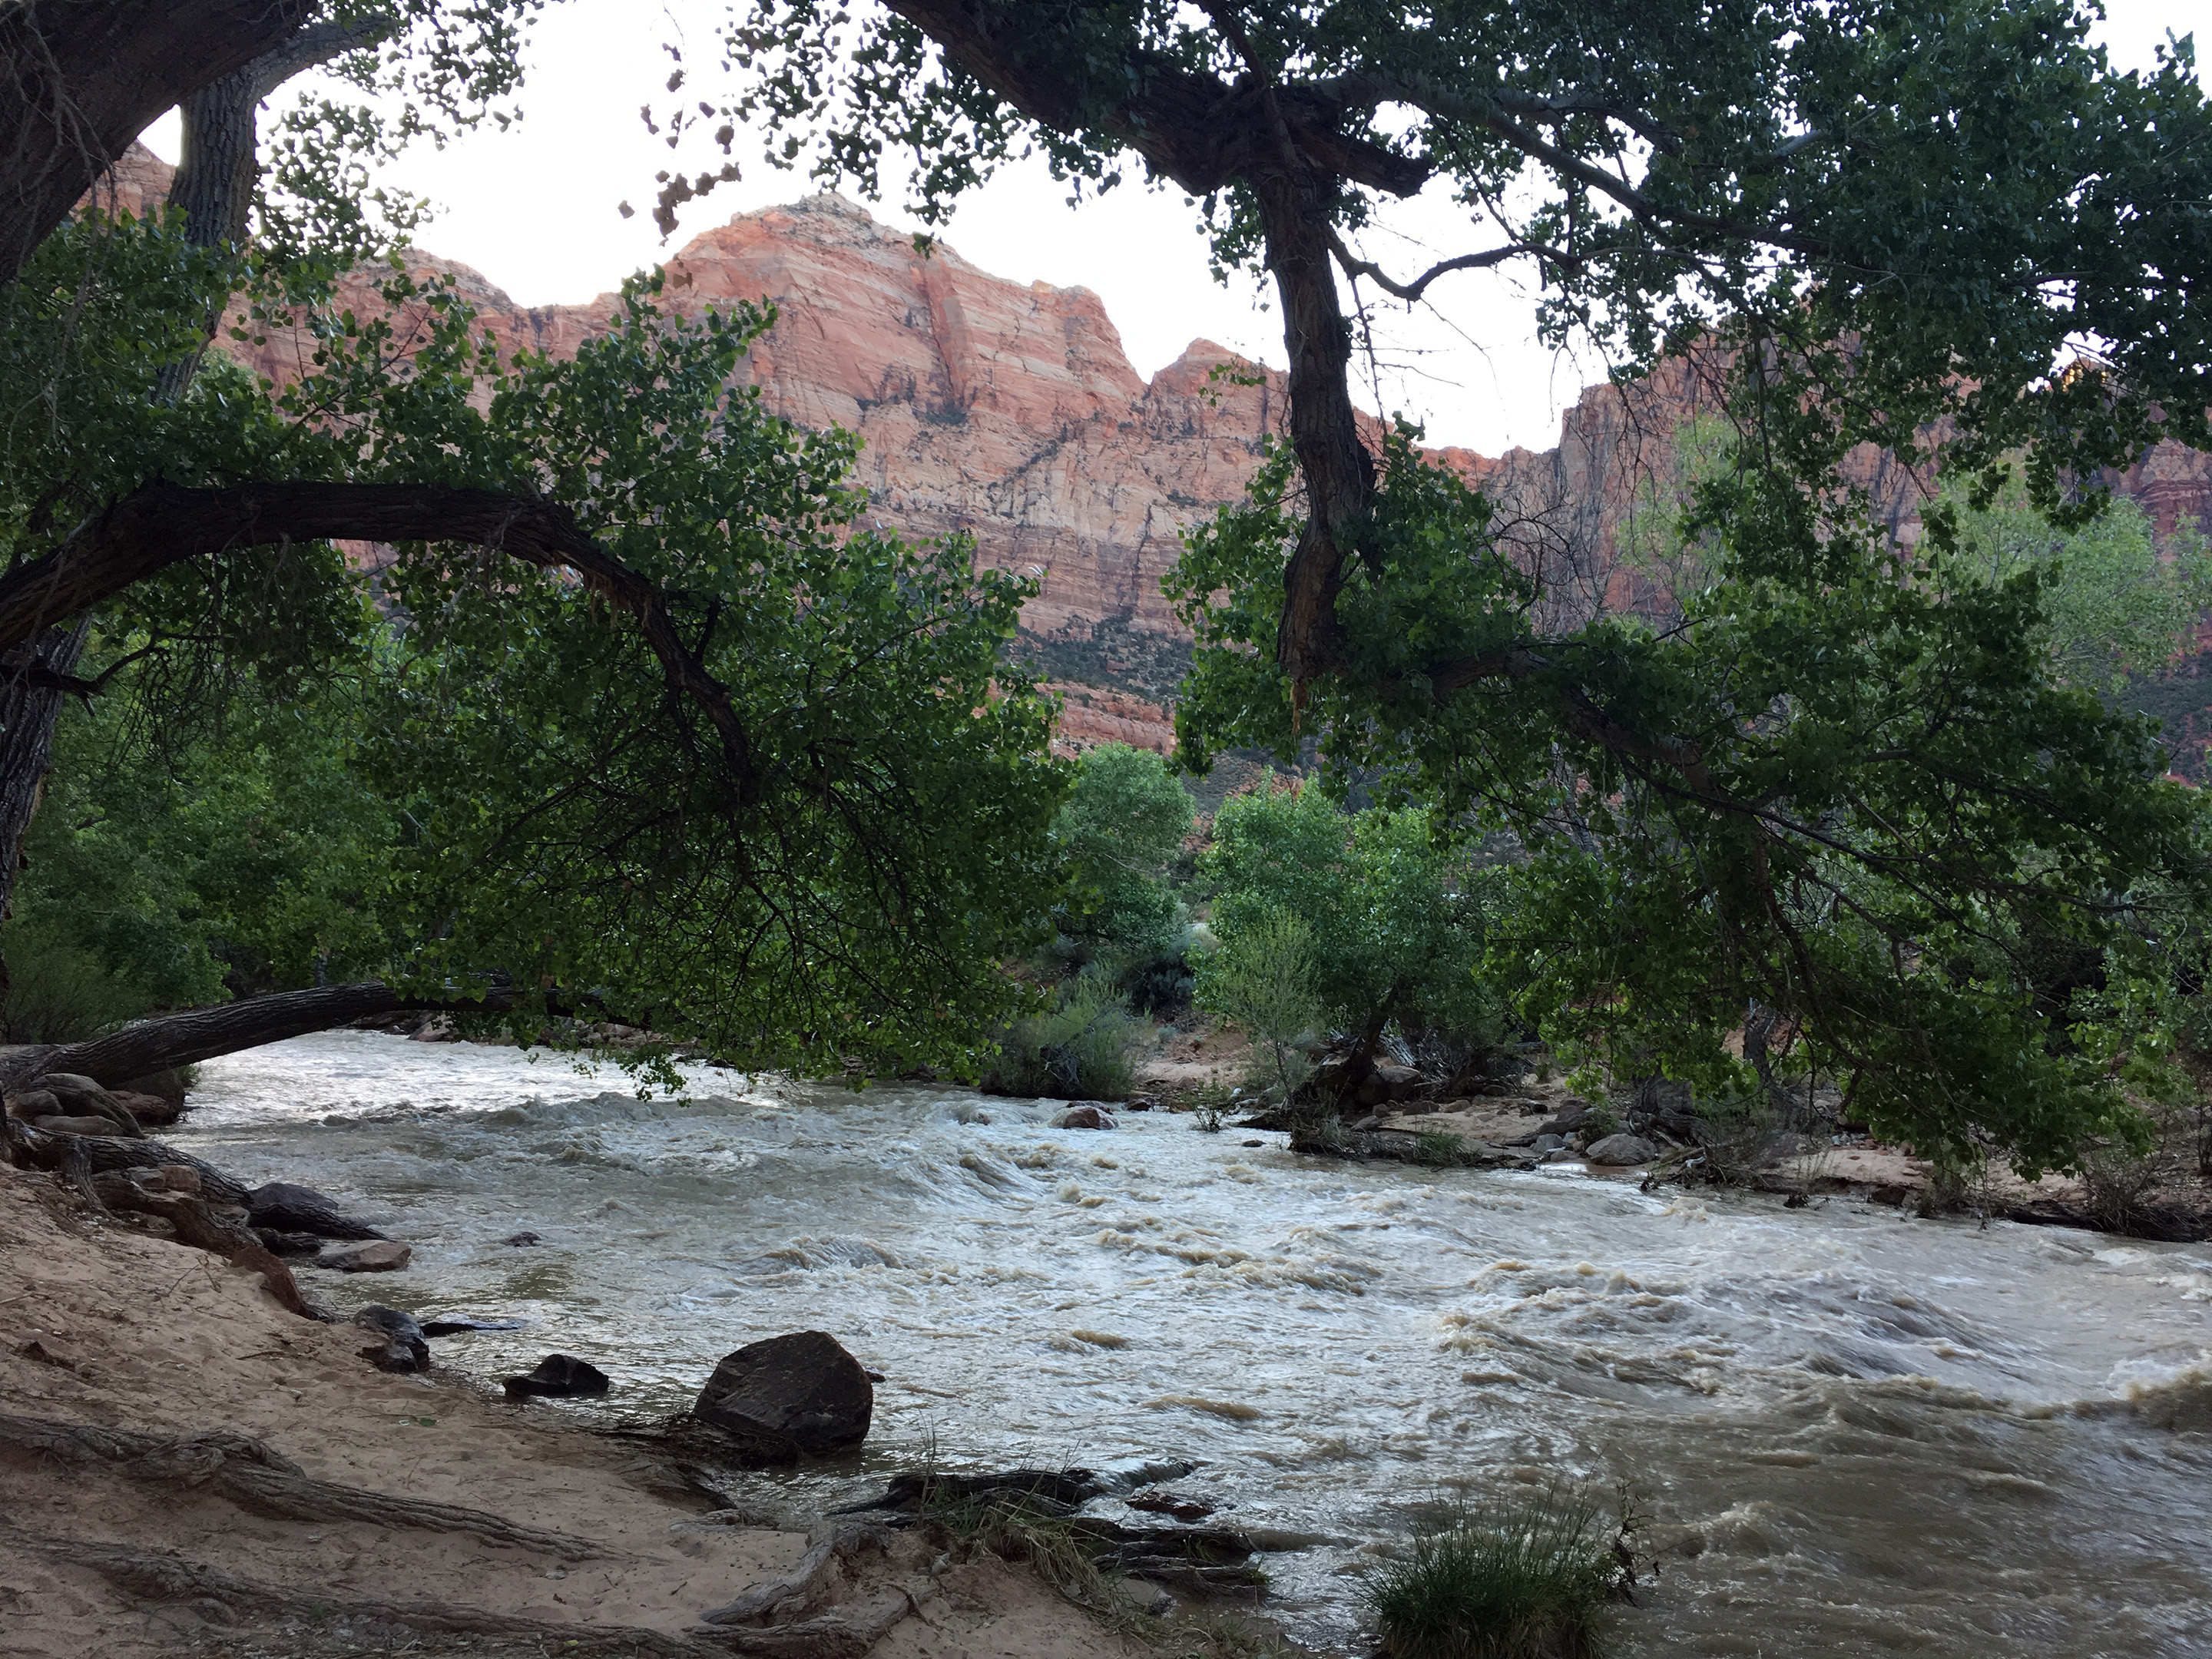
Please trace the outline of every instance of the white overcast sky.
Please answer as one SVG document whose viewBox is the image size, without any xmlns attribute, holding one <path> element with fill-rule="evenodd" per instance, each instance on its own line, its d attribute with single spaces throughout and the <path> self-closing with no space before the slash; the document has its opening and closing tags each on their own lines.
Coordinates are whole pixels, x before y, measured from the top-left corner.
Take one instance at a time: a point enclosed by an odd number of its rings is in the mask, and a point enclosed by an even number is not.
<svg viewBox="0 0 2212 1659">
<path fill-rule="evenodd" d="M 771 169 L 741 135 L 735 151 L 744 176 L 685 208 L 676 237 L 664 246 L 650 216 L 656 172 L 672 164 L 670 152 L 643 128 L 637 110 L 649 98 L 665 106 L 666 40 L 685 40 L 687 60 L 704 67 L 720 8 L 648 5 L 635 0 L 566 0 L 550 8 L 537 27 L 519 126 L 472 134 L 445 149 L 411 153 L 391 169 L 393 181 L 435 202 L 440 216 L 416 237 L 424 248 L 475 266 L 523 305 L 584 302 L 736 212 L 790 201 L 812 188 L 803 175 Z M 1017 282 L 1087 286 L 1100 295 L 1136 368 L 1148 377 L 1202 337 L 1279 367 L 1285 357 L 1274 314 L 1258 307 L 1261 289 L 1242 276 L 1225 289 L 1208 276 L 1205 243 L 1181 192 L 1125 186 L 1075 209 L 1040 165 L 1006 169 L 963 204 L 940 238 L 981 269 Z M 1534 341 L 1532 295 L 1508 273 L 1459 273 L 1431 289 L 1435 307 L 1377 311 L 1382 385 L 1365 388 L 1364 401 L 1425 421 L 1431 442 L 1465 445 L 1486 453 L 1555 443 L 1561 413 L 1605 368 L 1589 357 L 1555 357 Z M 1401 276 L 1480 244 L 1464 219 L 1435 192 L 1394 209 L 1383 231 L 1368 235 L 1365 252 Z M 2147 67 L 2166 30 L 2186 33 L 2212 15 L 2187 0 L 2109 0 L 2102 36 L 2120 68 Z M 175 160 L 176 124 L 171 116 L 145 135 L 155 152 Z M 901 228 L 919 228 L 892 200 L 869 210 Z M 703 156 L 689 143 L 678 158 L 695 172 Z M 639 210 L 625 221 L 617 209 L 625 199 Z M 700 76 L 696 90 L 711 95 L 710 76 Z"/>
</svg>

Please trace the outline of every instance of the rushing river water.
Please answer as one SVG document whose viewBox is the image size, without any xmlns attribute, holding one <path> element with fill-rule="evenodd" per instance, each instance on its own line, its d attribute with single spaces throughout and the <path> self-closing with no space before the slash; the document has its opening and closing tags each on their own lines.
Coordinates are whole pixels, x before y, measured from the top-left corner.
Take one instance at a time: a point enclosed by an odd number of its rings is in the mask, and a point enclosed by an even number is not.
<svg viewBox="0 0 2212 1659">
<path fill-rule="evenodd" d="M 2212 1655 L 2212 1247 L 2158 1247 L 2057 1231 L 1917 1220 L 1840 1201 L 1790 1212 L 1771 1199 L 1656 1194 L 1560 1166 L 1523 1174 L 1429 1171 L 1292 1157 L 1275 1134 L 1195 1133 L 1188 1116 L 1128 1114 L 1115 1133 L 1052 1129 L 1055 1103 L 989 1099 L 945 1088 L 763 1086 L 702 1071 L 690 1103 L 637 1102 L 616 1073 L 586 1079 L 562 1059 L 348 1033 L 302 1039 L 208 1064 L 179 1143 L 244 1178 L 306 1181 L 380 1221 L 416 1250 L 404 1276 L 304 1275 L 331 1301 L 528 1318 L 530 1329 L 439 1340 L 441 1359 L 495 1378 L 557 1350 L 592 1359 L 615 1379 L 605 1408 L 641 1419 L 684 1408 L 722 1353 L 767 1334 L 820 1328 L 885 1376 L 864 1458 L 793 1480 L 861 1491 L 928 1454 L 957 1468 L 1182 1456 L 1204 1466 L 1181 1485 L 1235 1507 L 1221 1518 L 1303 1547 L 1266 1556 L 1277 1613 L 1324 1651 L 1352 1650 L 1360 1572 L 1443 1500 L 1565 1477 L 1605 1491 L 1629 1480 L 1668 1555 L 1660 1583 L 1622 1622 L 1631 1655 Z"/>
</svg>

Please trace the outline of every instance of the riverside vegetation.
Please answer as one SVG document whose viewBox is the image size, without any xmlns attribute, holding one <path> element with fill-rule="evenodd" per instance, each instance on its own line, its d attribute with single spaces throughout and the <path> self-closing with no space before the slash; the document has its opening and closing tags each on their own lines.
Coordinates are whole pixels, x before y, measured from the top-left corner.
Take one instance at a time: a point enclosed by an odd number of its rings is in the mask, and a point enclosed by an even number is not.
<svg viewBox="0 0 2212 1659">
<path fill-rule="evenodd" d="M 1356 1109 L 1502 1091 L 1533 1066 L 1568 1069 L 1595 1095 L 1565 1133 L 1639 1129 L 1679 1144 L 1678 1167 L 1738 1178 L 1861 1133 L 1911 1148 L 1933 1168 L 1936 1201 L 1984 1208 L 1996 1176 L 2079 1175 L 2094 1220 L 2154 1233 L 2199 1227 L 2211 1168 L 2207 813 L 2126 693 L 2194 634 L 2212 584 L 2191 528 L 2160 538 L 2106 483 L 2160 441 L 2206 447 L 2212 118 L 2182 41 L 2141 75 L 2112 72 L 2073 0 L 1646 8 L 1141 4 L 1054 13 L 995 0 L 865 9 L 760 0 L 729 13 L 725 85 L 687 87 L 671 146 L 744 132 L 772 161 L 878 193 L 884 155 L 904 150 L 927 222 L 1022 150 L 1100 190 L 1138 169 L 1196 200 L 1219 267 L 1272 281 L 1286 324 L 1288 423 L 1245 498 L 1193 526 L 1167 587 L 1198 647 L 1176 713 L 1182 769 L 1238 748 L 1296 772 L 1228 800 L 1203 829 L 1165 765 L 1126 749 L 1055 757 L 1048 700 L 1008 652 L 1026 586 L 863 523 L 851 438 L 771 416 L 738 371 L 771 318 L 757 306 L 676 318 L 653 272 L 624 286 L 610 332 L 564 359 L 497 350 L 454 284 L 391 271 L 379 317 L 333 307 L 336 274 L 396 251 L 420 210 L 362 182 L 398 145 L 497 117 L 522 74 L 531 3 L 230 9 L 204 0 L 125 22 L 194 43 L 139 76 L 22 7 L 0 21 L 0 126 L 27 185 L 0 210 L 0 525 L 5 693 L 0 874 L 10 1091 L 58 1073 L 100 1085 L 351 1019 L 438 1011 L 468 1031 L 580 1044 L 613 1018 L 754 1068 L 861 1078 L 928 1072 L 1022 1092 L 1118 1097 L 1151 1019 L 1222 1018 L 1253 1040 L 1252 1092 L 1340 1152 Z M 1696 380 L 1707 411 L 1656 467 L 1626 549 L 1639 603 L 1578 589 L 1563 550 L 1520 540 L 1401 422 L 1378 430 L 1353 409 L 1352 291 L 1420 300 L 1455 270 L 1518 261 L 1544 285 L 1543 329 Z M 1588 1527 L 1537 1514 L 1455 1523 L 1376 1595 L 1396 1650 L 1486 1652 L 1582 1641 L 1572 1607 L 1513 1622 L 1584 1571 Z M 1441 182 L 1497 236 L 1401 281 L 1353 246 L 1381 204 Z M 179 104 L 189 158 L 170 204 L 142 218 L 108 211 L 94 188 L 131 133 Z M 261 167 L 253 113 L 267 89 L 317 61 L 379 103 L 301 102 Z M 219 347 L 282 320 L 313 331 L 314 360 L 281 387 L 235 368 Z M 1927 480 L 1913 533 L 1877 514 L 1863 466 L 1878 451 Z M 55 1133 L 9 1120 L 12 1154 L 76 1166 Z M 665 178 L 662 221 L 733 172 Z M 340 555 L 341 541 L 396 550 L 374 574 Z M 1476 1611 L 1509 1580 L 1522 1613 Z"/>
</svg>

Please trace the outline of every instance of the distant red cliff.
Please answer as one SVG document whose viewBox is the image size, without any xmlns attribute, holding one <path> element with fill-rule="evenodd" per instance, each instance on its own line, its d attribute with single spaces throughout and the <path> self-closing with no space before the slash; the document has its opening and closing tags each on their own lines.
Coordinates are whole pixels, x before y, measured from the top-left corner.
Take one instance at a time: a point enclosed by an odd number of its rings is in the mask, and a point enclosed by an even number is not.
<svg viewBox="0 0 2212 1659">
<path fill-rule="evenodd" d="M 978 270 L 940 242 L 928 252 L 841 198 L 823 195 L 740 216 L 695 238 L 668 262 L 665 303 L 688 313 L 740 299 L 775 302 L 779 318 L 747 368 L 771 409 L 809 426 L 843 426 L 865 440 L 859 479 L 872 492 L 871 518 L 913 536 L 968 532 L 983 564 L 1039 575 L 1042 590 L 1024 612 L 1024 630 L 1045 643 L 1053 672 L 1161 698 L 1184 640 L 1158 588 L 1190 523 L 1240 495 L 1257 464 L 1261 434 L 1280 424 L 1285 402 L 1280 375 L 1212 377 L 1232 354 L 1202 339 L 1148 381 L 1133 368 L 1099 297 L 1086 289 L 1020 284 Z M 1589 389 L 1565 417 L 1559 447 L 1487 458 L 1460 448 L 1433 452 L 1498 503 L 1505 532 L 1530 559 L 1542 559 L 1563 612 L 1638 602 L 1638 580 L 1619 561 L 1621 540 L 1654 475 L 1672 470 L 1676 433 L 1702 402 L 1694 370 L 1673 365 L 1653 381 Z M 565 354 L 604 327 L 612 298 L 538 309 L 522 308 L 471 268 L 419 253 L 410 263 L 454 276 L 501 344 Z M 2212 457 L 2165 445 L 2120 481 L 2166 532 L 2185 514 L 2212 523 Z M 1127 696 L 1069 710 L 1069 737 L 1111 735 L 1164 745 L 1167 726 Z M 1868 454 L 1860 474 L 1900 526 L 1916 515 L 1922 483 L 1893 461 Z M 141 150 L 118 169 L 118 200 L 131 208 L 165 191 L 167 169 Z M 252 365 L 278 379 L 295 371 L 305 341 L 279 334 L 246 355 Z"/>
</svg>

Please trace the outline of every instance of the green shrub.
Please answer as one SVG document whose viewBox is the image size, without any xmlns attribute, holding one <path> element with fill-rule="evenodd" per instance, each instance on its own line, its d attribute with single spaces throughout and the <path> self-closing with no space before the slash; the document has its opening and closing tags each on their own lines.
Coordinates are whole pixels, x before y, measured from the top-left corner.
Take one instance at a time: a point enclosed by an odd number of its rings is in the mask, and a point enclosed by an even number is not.
<svg viewBox="0 0 2212 1659">
<path fill-rule="evenodd" d="M 1312 932 L 1304 920 L 1279 907 L 1250 908 L 1240 926 L 1197 965 L 1194 1004 L 1240 1026 L 1255 1044 L 1254 1084 L 1285 1100 L 1304 1082 L 1311 1068 L 1306 1056 L 1291 1045 L 1320 1018 Z"/>
<path fill-rule="evenodd" d="M 1392 1021 L 1408 1033 L 1442 1031 L 1482 1048 L 1503 1037 L 1503 1011 L 1493 991 L 1478 977 L 1494 873 L 1477 867 L 1466 850 L 1437 842 L 1429 814 L 1415 808 L 1346 814 L 1315 787 L 1294 793 L 1265 786 L 1224 803 L 1199 871 L 1213 889 L 1212 926 L 1226 947 L 1276 913 L 1297 917 L 1310 930 L 1313 989 L 1330 1022 L 1373 1039 Z"/>
<path fill-rule="evenodd" d="M 0 933 L 0 951 L 8 969 L 8 991 L 0 1012 L 0 1037 L 10 1043 L 67 1043 L 88 1040 L 146 1014 L 151 1004 L 143 988 L 111 971 L 95 953 L 55 928 L 17 922 Z"/>
<path fill-rule="evenodd" d="M 1079 939 L 1104 941 L 1151 958 L 1169 954 L 1179 927 L 1177 897 L 1162 877 L 1192 830 L 1194 811 L 1188 794 L 1158 755 L 1119 744 L 1105 744 L 1083 755 L 1073 787 L 1054 821 L 1054 836 L 1066 850 L 1075 886 L 1074 898 L 1059 918 L 1063 932 Z"/>
<path fill-rule="evenodd" d="M 1370 1573 L 1365 1589 L 1369 1607 L 1390 1659 L 1595 1659 L 1621 1572 L 1600 1512 L 1595 1506 L 1555 1490 L 1527 1499 L 1501 1502 L 1459 1514 L 1446 1528 L 1416 1537 L 1411 1558 Z"/>
<path fill-rule="evenodd" d="M 1085 974 L 1065 984 L 1049 1010 L 1016 1021 L 999 1036 L 1000 1052 L 985 1069 L 981 1086 L 993 1093 L 1085 1099 L 1125 1098 L 1134 1079 L 1131 1054 L 1140 1034 L 1140 1024 L 1131 1013 L 1125 1000 L 1094 974 Z"/>
</svg>

